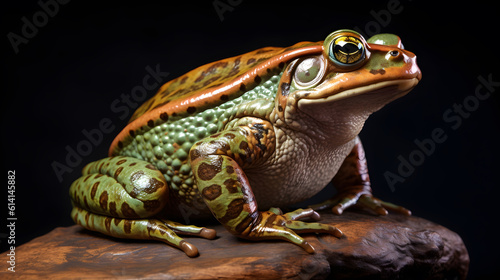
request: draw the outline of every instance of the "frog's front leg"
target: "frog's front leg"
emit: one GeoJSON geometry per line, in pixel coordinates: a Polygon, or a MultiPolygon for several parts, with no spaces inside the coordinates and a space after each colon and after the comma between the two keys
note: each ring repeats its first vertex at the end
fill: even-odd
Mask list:
{"type": "Polygon", "coordinates": [[[312,232],[332,234],[337,237],[341,237],[342,233],[333,226],[317,223],[307,223],[297,220],[309,217],[318,220],[320,215],[311,209],[300,209],[283,215],[278,208],[272,208],[268,211],[258,211],[257,203],[243,168],[254,167],[264,163],[269,156],[273,153],[275,145],[275,138],[273,129],[270,123],[265,121],[256,120],[247,125],[237,127],[221,133],[213,135],[195,144],[190,150],[190,161],[199,191],[207,205],[219,222],[230,232],[239,237],[251,240],[278,239],[289,241],[300,246],[310,253],[314,253],[314,248],[296,233],[312,232]]]}
{"type": "Polygon", "coordinates": [[[383,201],[373,196],[372,192],[364,150],[359,137],[356,137],[354,147],[350,153],[346,158],[332,181],[333,184],[337,190],[337,194],[331,199],[319,204],[310,206],[316,210],[320,210],[332,207],[333,213],[340,215],[346,209],[352,206],[357,206],[363,208],[369,209],[380,215],[388,215],[388,210],[411,216],[411,211],[398,205],[383,201]]]}
{"type": "Polygon", "coordinates": [[[196,247],[180,238],[176,233],[199,236],[211,239],[215,237],[215,231],[209,229],[192,226],[186,226],[167,220],[153,217],[167,204],[168,192],[168,185],[162,173],[149,163],[138,159],[127,157],[113,157],[104,159],[88,164],[83,170],[83,176],[76,180],[70,187],[70,194],[73,206],[71,216],[75,222],[90,230],[97,231],[114,237],[140,239],[152,239],[161,241],[183,250],[190,258],[199,254],[196,247]]]}

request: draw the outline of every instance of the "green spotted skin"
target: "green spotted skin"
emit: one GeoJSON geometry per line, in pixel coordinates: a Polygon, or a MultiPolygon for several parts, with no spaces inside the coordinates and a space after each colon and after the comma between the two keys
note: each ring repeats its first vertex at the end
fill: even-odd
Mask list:
{"type": "Polygon", "coordinates": [[[198,189],[194,182],[191,170],[191,166],[188,161],[188,155],[193,144],[211,135],[232,127],[240,118],[250,115],[264,118],[269,115],[274,105],[280,75],[273,75],[268,81],[264,81],[258,86],[239,97],[223,104],[188,117],[170,117],[169,121],[155,127],[141,135],[136,135],[132,142],[120,150],[120,155],[137,158],[151,163],[163,173],[167,182],[174,193],[182,200],[191,205],[196,198],[197,205],[204,205],[198,194],[198,189]]]}
{"type": "Polygon", "coordinates": [[[126,157],[114,157],[101,160],[89,164],[82,170],[83,176],[73,182],[70,188],[70,192],[73,202],[94,213],[104,215],[123,218],[135,218],[152,216],[160,211],[165,204],[168,196],[168,186],[162,174],[151,164],[134,158],[126,157]]]}

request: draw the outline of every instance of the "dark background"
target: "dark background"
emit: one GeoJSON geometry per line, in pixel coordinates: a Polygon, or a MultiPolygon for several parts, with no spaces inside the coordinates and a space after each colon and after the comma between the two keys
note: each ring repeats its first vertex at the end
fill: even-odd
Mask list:
{"type": "MultiPolygon", "coordinates": [[[[0,224],[4,225],[7,214],[7,170],[16,170],[16,247],[57,227],[72,225],[68,188],[86,163],[106,156],[109,144],[127,122],[109,107],[122,94],[130,94],[133,87],[141,85],[148,66],[170,73],[165,82],[203,64],[268,46],[288,46],[301,41],[320,41],[336,29],[357,27],[367,33],[377,31],[395,33],[401,37],[406,48],[418,55],[418,63],[423,73],[423,80],[409,95],[390,104],[368,120],[361,135],[367,155],[374,192],[378,197],[408,207],[416,215],[436,222],[460,234],[468,248],[471,260],[470,279],[489,278],[499,274],[497,232],[498,179],[500,87],[465,117],[455,131],[443,118],[444,113],[473,95],[479,83],[478,76],[500,81],[498,68],[496,7],[478,2],[449,6],[443,3],[415,1],[332,1],[328,2],[308,1],[282,1],[271,4],[257,1],[232,1],[234,7],[219,16],[212,3],[229,3],[222,0],[168,4],[149,2],[131,5],[72,1],[59,7],[59,11],[15,52],[7,36],[10,31],[21,36],[24,16],[32,23],[35,12],[42,10],[37,1],[19,1],[2,8],[2,122],[2,170],[4,178],[0,207],[0,224]],[[387,171],[398,174],[399,155],[406,159],[418,148],[413,141],[429,138],[434,128],[443,128],[447,137],[404,182],[398,182],[392,191],[383,175],[387,171]],[[65,173],[60,182],[51,166],[55,161],[66,165],[67,146],[74,148],[86,138],[81,131],[96,129],[103,118],[109,118],[115,127],[113,132],[104,134],[103,140],[70,172],[65,173]],[[398,12],[387,17],[388,4],[398,2],[398,12]]],[[[2,226],[0,230],[1,252],[7,249],[7,227],[2,226]]],[[[148,91],[148,97],[154,94],[155,90],[148,91]]]]}

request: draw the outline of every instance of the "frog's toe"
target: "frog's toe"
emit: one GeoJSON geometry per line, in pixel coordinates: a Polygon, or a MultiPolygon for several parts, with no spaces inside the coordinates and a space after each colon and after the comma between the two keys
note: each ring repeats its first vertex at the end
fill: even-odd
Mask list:
{"type": "Polygon", "coordinates": [[[411,214],[411,211],[401,206],[396,205],[388,202],[383,201],[370,195],[363,195],[358,199],[358,204],[363,207],[370,209],[376,213],[380,215],[386,215],[388,214],[388,210],[394,212],[408,216],[412,215],[411,214]]]}
{"type": "Polygon", "coordinates": [[[186,225],[182,224],[172,221],[164,219],[160,219],[164,224],[166,226],[171,229],[177,234],[188,235],[193,236],[197,236],[208,239],[214,239],[216,236],[216,231],[212,229],[209,229],[204,227],[200,227],[192,225],[186,225]]]}
{"type": "Polygon", "coordinates": [[[195,257],[197,257],[199,254],[198,249],[193,245],[185,241],[181,241],[180,245],[179,243],[179,248],[188,256],[192,258],[195,257]]]}
{"type": "Polygon", "coordinates": [[[299,220],[305,218],[310,218],[316,221],[320,219],[320,215],[317,212],[310,208],[306,209],[298,209],[292,212],[286,213],[284,216],[288,219],[294,221],[299,220]]]}

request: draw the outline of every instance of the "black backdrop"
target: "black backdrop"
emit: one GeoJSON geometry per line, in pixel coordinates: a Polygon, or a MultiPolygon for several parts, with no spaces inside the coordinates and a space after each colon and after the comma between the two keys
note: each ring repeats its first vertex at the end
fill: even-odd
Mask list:
{"type": "MultiPolygon", "coordinates": [[[[15,212],[16,221],[15,238],[17,246],[47,232],[56,227],[71,225],[68,187],[86,163],[106,156],[109,145],[131,115],[125,109],[130,107],[123,98],[142,85],[149,68],[169,73],[159,78],[163,83],[203,64],[266,46],[288,46],[301,41],[321,41],[332,31],[343,28],[356,28],[369,35],[380,31],[399,34],[406,48],[417,54],[424,79],[409,95],[389,105],[368,120],[361,134],[367,155],[374,192],[379,198],[406,206],[416,215],[441,224],[460,234],[467,246],[471,257],[471,279],[498,275],[497,255],[500,250],[497,239],[495,211],[498,204],[499,109],[498,86],[492,82],[500,81],[496,40],[497,30],[495,7],[479,3],[448,6],[443,3],[397,0],[361,2],[357,1],[333,1],[329,4],[316,1],[269,3],[256,1],[226,0],[164,4],[153,2],[120,5],[74,1],[18,1],[2,9],[2,112],[2,162],[4,182],[1,192],[0,225],[7,222],[8,170],[16,170],[15,212]],[[416,143],[431,138],[437,128],[446,140],[423,152],[416,143]],[[90,133],[100,129],[103,138],[95,137],[94,144],[86,147],[84,130],[90,133]],[[54,170],[55,161],[66,171],[58,178],[54,170]],[[386,179],[388,172],[401,177],[391,184],[386,179]],[[81,159],[68,155],[72,149],[84,154],[81,159]],[[399,165],[406,163],[414,167],[398,171],[399,165]],[[98,128],[102,121],[108,122],[105,130],[98,128]],[[45,9],[38,3],[47,3],[45,9]]],[[[0,229],[1,252],[7,250],[8,229],[4,225],[0,229]]],[[[147,91],[148,98],[154,94],[157,88],[147,91]]],[[[143,100],[144,96],[136,95],[137,100],[143,100]]]]}

